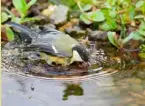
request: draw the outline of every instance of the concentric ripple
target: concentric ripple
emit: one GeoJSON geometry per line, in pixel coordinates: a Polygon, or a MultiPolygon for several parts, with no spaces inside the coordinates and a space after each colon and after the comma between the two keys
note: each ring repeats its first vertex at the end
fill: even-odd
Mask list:
{"type": "Polygon", "coordinates": [[[91,52],[90,57],[90,62],[91,66],[95,66],[95,68],[93,67],[91,67],[87,70],[69,69],[71,70],[65,69],[67,70],[62,70],[61,68],[57,68],[51,67],[45,64],[35,63],[33,65],[32,61],[26,60],[28,61],[21,61],[20,56],[21,56],[17,49],[4,49],[3,47],[2,52],[2,71],[8,74],[12,74],[19,75],[27,77],[35,77],[43,79],[59,80],[68,81],[77,80],[81,81],[86,80],[103,80],[111,76],[125,76],[133,73],[135,71],[131,70],[134,64],[134,62],[130,55],[124,53],[120,56],[113,56],[115,57],[107,56],[106,53],[102,50],[104,49],[97,50],[93,48],[91,52]]]}

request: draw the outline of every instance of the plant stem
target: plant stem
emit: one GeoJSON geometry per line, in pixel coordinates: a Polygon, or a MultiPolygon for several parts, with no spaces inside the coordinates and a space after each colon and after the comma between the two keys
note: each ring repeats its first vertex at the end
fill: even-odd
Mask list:
{"type": "Polygon", "coordinates": [[[80,10],[84,15],[85,13],[82,8],[80,4],[80,0],[76,0],[76,2],[80,10]]]}

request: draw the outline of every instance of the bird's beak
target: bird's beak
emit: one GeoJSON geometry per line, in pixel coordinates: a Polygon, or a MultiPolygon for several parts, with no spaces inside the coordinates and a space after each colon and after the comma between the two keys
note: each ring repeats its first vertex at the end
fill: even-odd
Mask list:
{"type": "Polygon", "coordinates": [[[71,59],[70,64],[76,61],[77,62],[82,62],[83,61],[81,57],[77,51],[75,50],[73,50],[73,54],[71,59]]]}

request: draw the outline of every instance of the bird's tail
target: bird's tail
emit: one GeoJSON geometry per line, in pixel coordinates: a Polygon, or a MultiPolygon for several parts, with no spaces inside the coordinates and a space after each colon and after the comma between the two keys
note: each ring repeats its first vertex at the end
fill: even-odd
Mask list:
{"type": "Polygon", "coordinates": [[[14,30],[15,35],[17,35],[20,42],[24,43],[29,44],[32,42],[32,38],[34,38],[32,36],[36,35],[37,37],[37,33],[31,30],[25,26],[12,22],[8,22],[5,24],[12,28],[13,32],[14,30]]]}

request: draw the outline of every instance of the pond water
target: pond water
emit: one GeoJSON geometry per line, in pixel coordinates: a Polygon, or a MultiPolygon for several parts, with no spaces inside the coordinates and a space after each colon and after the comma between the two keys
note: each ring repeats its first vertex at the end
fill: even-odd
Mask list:
{"type": "Polygon", "coordinates": [[[126,55],[120,58],[116,57],[111,57],[110,54],[111,59],[106,61],[107,62],[102,61],[103,66],[100,70],[92,73],[84,74],[86,75],[70,76],[52,77],[35,76],[24,73],[19,73],[20,67],[8,67],[6,68],[3,64],[2,81],[2,105],[5,106],[61,106],[145,106],[145,62],[135,62],[134,59],[125,57],[126,55]]]}
{"type": "Polygon", "coordinates": [[[46,79],[34,77],[29,77],[18,75],[12,74],[5,72],[2,73],[2,100],[3,106],[56,106],[107,106],[144,106],[145,104],[145,79],[143,79],[145,74],[145,70],[142,70],[140,74],[135,74],[129,77],[126,77],[121,79],[115,80],[115,77],[111,76],[112,75],[108,76],[102,78],[94,77],[83,80],[66,80],[50,79],[46,79]]]}

